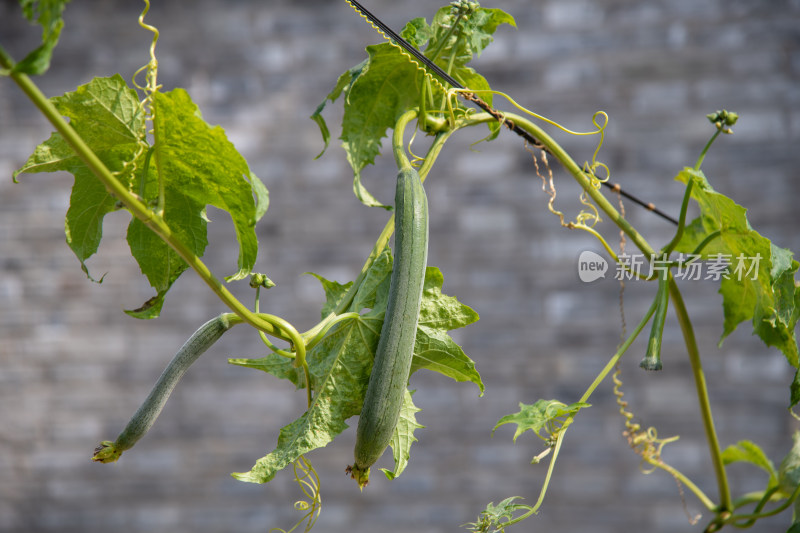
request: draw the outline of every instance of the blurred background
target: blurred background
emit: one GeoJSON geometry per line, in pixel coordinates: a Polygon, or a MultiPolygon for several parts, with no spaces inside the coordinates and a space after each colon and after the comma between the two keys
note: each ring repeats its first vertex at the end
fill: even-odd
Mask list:
{"type": "MultiPolygon", "coordinates": [[[[151,432],[117,464],[102,466],[89,460],[98,441],[115,438],[173,354],[199,325],[226,309],[190,271],[175,283],[159,320],[141,322],[123,314],[153,295],[126,248],[127,214],[108,215],[99,254],[87,263],[102,285],[89,282],[64,241],[63,222],[73,178],[66,173],[25,175],[14,185],[10,175],[53,130],[7,77],[0,80],[0,532],[264,532],[274,527],[289,529],[302,515],[291,506],[303,496],[286,470],[264,486],[235,482],[228,473],[245,470],[275,446],[279,429],[304,412],[304,394],[269,375],[227,364],[226,357],[259,357],[265,353],[256,334],[244,327],[228,334],[188,371],[151,432]]],[[[321,476],[323,506],[318,532],[446,532],[474,520],[486,504],[517,495],[535,503],[547,467],[528,464],[542,447],[531,432],[512,442],[512,425],[490,432],[498,419],[539,398],[575,402],[616,349],[620,334],[619,285],[611,275],[589,284],[578,280],[577,258],[583,250],[605,253],[590,235],[560,228],[521,140],[504,132],[496,141],[470,146],[486,134],[485,130],[460,134],[449,142],[427,181],[431,226],[429,263],[443,270],[444,290],[480,313],[481,321],[451,334],[475,361],[487,388],[482,398],[475,387],[421,371],[411,379],[421,425],[407,471],[392,483],[378,476],[363,494],[343,472],[352,459],[355,427],[308,456],[321,476]]],[[[601,108],[611,116],[601,158],[611,168],[612,180],[677,217],[683,190],[672,178],[685,166],[692,166],[713,130],[704,115],[722,107],[740,113],[734,135],[719,138],[702,167],[714,187],[747,207],[751,226],[780,246],[799,251],[800,3],[796,0],[540,0],[499,0],[489,5],[513,14],[519,28],[499,27],[495,41],[474,64],[494,88],[507,92],[522,104],[573,129],[590,130],[592,114],[601,108]]],[[[318,127],[308,118],[342,72],[365,58],[364,47],[382,39],[342,1],[155,1],[146,20],[161,30],[157,51],[164,90],[185,87],[211,124],[220,124],[271,192],[271,208],[258,227],[261,250],[257,268],[275,281],[262,306],[304,330],[317,322],[324,292],[306,270],[343,282],[354,279],[387,217],[385,210],[362,207],[351,191],[352,174],[338,142],[341,101],[325,110],[334,140],[324,157],[318,127]]],[[[543,508],[514,531],[618,532],[624,529],[657,532],[701,531],[709,514],[693,527],[687,518],[703,511],[698,501],[662,471],[646,475],[621,434],[624,428],[609,382],[602,384],[568,433],[543,508]]],[[[763,345],[746,322],[718,348],[723,323],[717,283],[684,282],[684,296],[699,339],[722,447],[747,439],[757,442],[776,463],[789,451],[797,424],[786,410],[793,373],[782,354],[763,345]]],[[[666,446],[663,457],[716,499],[715,483],[678,325],[670,312],[665,330],[662,373],[646,374],[638,368],[643,340],[621,361],[626,397],[639,422],[680,440],[666,446]]],[[[50,71],[36,81],[48,96],[60,95],[97,76],[121,75],[128,80],[147,60],[151,36],[136,24],[142,2],[83,0],[68,4],[63,34],[50,71]]],[[[208,264],[219,277],[235,272],[238,251],[227,213],[210,209],[208,264]]],[[[37,44],[39,30],[22,22],[16,1],[0,0],[0,44],[17,59],[37,44]]],[[[413,16],[431,18],[440,4],[421,0],[369,0],[368,7],[398,31],[413,16]]],[[[626,216],[656,247],[668,242],[674,227],[628,203],[626,216]]],[[[395,171],[391,156],[364,170],[365,185],[380,199],[391,203],[395,171]]],[[[624,306],[628,325],[636,324],[656,293],[652,284],[628,282],[624,306]]],[[[764,488],[765,478],[754,468],[735,466],[730,472],[734,495],[764,488]]],[[[578,191],[563,170],[555,168],[559,207],[574,217],[578,191]]],[[[579,162],[592,157],[593,144],[558,135],[579,162]]],[[[791,518],[786,514],[758,524],[758,531],[785,531],[791,518]]],[[[249,303],[252,291],[241,283],[231,289],[249,303]]],[[[612,242],[617,234],[607,223],[600,226],[612,242]]]]}

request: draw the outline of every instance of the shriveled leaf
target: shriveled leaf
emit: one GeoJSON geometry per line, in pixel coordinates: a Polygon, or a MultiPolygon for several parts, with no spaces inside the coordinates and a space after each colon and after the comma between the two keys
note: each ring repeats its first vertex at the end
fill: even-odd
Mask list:
{"type": "Polygon", "coordinates": [[[560,425],[559,419],[590,406],[590,404],[578,402],[568,405],[556,400],[547,400],[539,399],[533,405],[520,403],[520,411],[501,418],[492,430],[492,435],[499,426],[511,423],[516,424],[517,428],[513,437],[513,442],[526,431],[530,430],[543,439],[547,439],[539,433],[544,429],[550,434],[550,428],[560,425]]]}
{"type": "Polygon", "coordinates": [[[406,468],[410,454],[410,448],[413,442],[418,441],[414,435],[414,431],[419,428],[425,428],[416,422],[416,413],[420,411],[413,403],[412,395],[415,391],[406,390],[398,422],[393,434],[390,445],[392,449],[395,466],[394,470],[381,469],[390,481],[400,475],[406,468]]]}

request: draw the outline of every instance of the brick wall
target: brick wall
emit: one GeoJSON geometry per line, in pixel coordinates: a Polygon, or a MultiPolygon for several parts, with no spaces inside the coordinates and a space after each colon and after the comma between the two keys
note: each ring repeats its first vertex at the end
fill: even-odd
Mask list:
{"type": "MultiPolygon", "coordinates": [[[[225,357],[262,354],[257,336],[244,330],[227,335],[187,374],[152,431],[116,465],[102,466],[88,461],[95,443],[116,435],[176,349],[199,324],[225,309],[190,272],[177,282],[158,321],[139,322],[121,313],[151,296],[123,242],[127,218],[119,212],[106,218],[104,244],[88,265],[97,276],[109,272],[102,286],[88,282],[64,242],[63,219],[72,180],[68,174],[30,175],[13,185],[9,175],[52,130],[7,78],[0,81],[0,207],[0,532],[258,532],[292,525],[299,493],[287,471],[265,486],[243,484],[228,477],[273,448],[279,429],[303,411],[303,396],[272,377],[226,364],[225,357]]],[[[518,495],[535,502],[545,469],[527,464],[540,447],[529,434],[512,443],[510,427],[489,435],[498,418],[542,397],[575,401],[614,351],[619,335],[618,285],[611,279],[582,284],[575,269],[580,250],[602,251],[589,236],[559,228],[519,140],[507,134],[470,152],[474,132],[449,141],[427,184],[431,214],[430,264],[443,269],[446,291],[480,312],[480,322],[453,334],[480,368],[488,391],[480,399],[474,386],[452,383],[438,375],[419,373],[412,378],[422,425],[408,470],[396,482],[376,481],[362,495],[342,472],[352,455],[353,429],[310,457],[321,476],[324,507],[317,529],[326,532],[445,532],[473,520],[486,503],[518,495]]],[[[492,84],[532,108],[576,129],[588,129],[593,111],[603,109],[612,117],[602,155],[619,183],[676,214],[683,191],[672,176],[696,158],[711,130],[703,115],[723,106],[741,113],[735,135],[720,139],[703,166],[715,188],[747,206],[751,225],[780,245],[799,250],[800,44],[800,2],[772,0],[543,1],[502,0],[492,5],[515,15],[519,29],[502,28],[476,66],[492,84]]],[[[262,249],[257,267],[279,284],[269,292],[268,309],[305,329],[315,322],[323,294],[306,270],[343,281],[354,278],[385,220],[385,212],[361,207],[350,192],[351,173],[337,145],[315,162],[322,143],[309,116],[343,70],[360,61],[377,35],[342,2],[198,2],[155,2],[147,20],[159,27],[160,82],[167,88],[186,86],[210,124],[221,124],[269,188],[273,205],[258,230],[262,249]]],[[[518,530],[617,532],[626,529],[659,532],[700,531],[688,524],[676,484],[665,473],[640,474],[638,457],[627,448],[610,385],[603,385],[569,431],[544,507],[518,530]]],[[[789,449],[796,425],[785,409],[792,374],[782,355],[762,346],[745,323],[717,350],[721,323],[716,285],[695,282],[684,291],[701,345],[721,444],[754,439],[777,461],[789,449]]],[[[637,367],[641,341],[622,363],[627,396],[639,420],[681,440],[667,447],[664,457],[714,497],[716,492],[677,323],[670,314],[665,335],[664,372],[647,376],[637,367]]],[[[63,37],[50,72],[37,81],[49,96],[59,94],[100,75],[130,75],[147,60],[148,35],[136,26],[139,3],[91,1],[70,3],[63,37]]],[[[226,215],[212,209],[208,265],[221,276],[234,271],[237,252],[226,215]]],[[[36,41],[36,31],[21,24],[11,1],[0,3],[0,44],[18,57],[36,41]]],[[[412,16],[431,16],[438,3],[374,0],[368,5],[396,29],[412,16]]],[[[391,201],[393,162],[384,157],[364,173],[367,184],[381,199],[391,201]]],[[[628,205],[628,217],[656,246],[670,238],[671,226],[628,205]]],[[[649,306],[653,286],[629,282],[624,305],[629,325],[649,306]]],[[[736,468],[730,472],[739,494],[764,485],[752,469],[736,468]]],[[[574,193],[563,172],[557,172],[560,206],[572,210],[574,193]]],[[[567,138],[563,142],[581,158],[591,157],[590,145],[567,138]]],[[[761,524],[758,531],[785,531],[787,516],[761,524]]],[[[685,504],[692,515],[702,509],[689,494],[685,504]]],[[[341,110],[331,107],[327,116],[335,127],[341,110]]],[[[236,294],[249,299],[248,290],[234,286],[236,294]]]]}

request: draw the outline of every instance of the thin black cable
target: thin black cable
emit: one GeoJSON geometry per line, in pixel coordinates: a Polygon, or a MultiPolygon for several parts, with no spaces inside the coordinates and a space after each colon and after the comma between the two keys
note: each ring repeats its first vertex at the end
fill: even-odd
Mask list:
{"type": "Polygon", "coordinates": [[[458,82],[421,52],[409,43],[384,23],[355,0],[347,0],[352,6],[362,14],[365,18],[376,26],[389,37],[416,59],[422,63],[454,88],[463,89],[466,88],[458,82]]]}
{"type": "MultiPolygon", "coordinates": [[[[355,0],[345,0],[370,22],[417,60],[453,87],[459,89],[466,89],[458,82],[432,61],[355,0]]],[[[479,107],[491,115],[502,124],[534,146],[545,149],[543,145],[526,130],[522,129],[512,121],[505,119],[503,115],[473,93],[467,93],[461,92],[461,96],[479,107]]],[[[646,202],[623,190],[620,186],[603,180],[602,184],[642,207],[676,225],[680,224],[675,218],[661,211],[652,203],[646,202]]]]}

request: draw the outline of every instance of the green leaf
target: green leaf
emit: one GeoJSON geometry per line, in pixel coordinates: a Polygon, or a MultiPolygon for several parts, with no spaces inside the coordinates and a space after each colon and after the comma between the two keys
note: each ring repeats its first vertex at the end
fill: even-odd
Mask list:
{"type": "Polygon", "coordinates": [[[297,389],[305,388],[305,378],[302,370],[295,367],[292,359],[273,353],[261,358],[229,358],[228,362],[235,365],[260,370],[270,374],[280,379],[286,379],[290,381],[295,385],[297,389]]]}
{"type": "Polygon", "coordinates": [[[547,439],[539,433],[544,429],[549,436],[562,423],[558,419],[577,412],[583,408],[589,407],[591,404],[579,402],[568,405],[556,400],[547,400],[539,399],[532,405],[521,403],[519,412],[502,417],[494,427],[492,433],[502,425],[510,423],[516,424],[517,428],[513,437],[513,442],[526,431],[530,430],[545,441],[547,439]]]}
{"type": "Polygon", "coordinates": [[[375,157],[379,154],[383,138],[402,112],[419,102],[419,88],[423,77],[416,65],[410,62],[396,47],[389,43],[367,46],[369,57],[368,62],[349,88],[345,102],[341,136],[342,144],[354,173],[354,192],[361,202],[369,206],[387,207],[374,198],[361,183],[361,173],[366,164],[373,164],[375,157]]]}
{"type": "MultiPolygon", "coordinates": [[[[329,142],[330,134],[321,113],[328,101],[334,102],[341,94],[345,95],[341,140],[354,174],[353,190],[356,195],[365,205],[389,208],[378,201],[362,184],[361,173],[366,166],[373,163],[381,148],[381,142],[387,131],[404,111],[421,103],[423,85],[428,83],[427,74],[393,43],[385,42],[367,47],[368,59],[342,74],[334,88],[311,116],[319,126],[326,148],[329,142]]],[[[455,22],[448,6],[439,9],[430,26],[421,18],[412,19],[400,34],[420,50],[427,45],[425,52],[429,57],[438,52],[436,62],[463,85],[475,90],[488,90],[489,86],[485,79],[465,65],[492,41],[492,35],[498,26],[505,23],[514,25],[513,17],[497,9],[479,9],[459,25],[464,29],[455,36],[447,37],[449,25],[455,22]]],[[[433,84],[433,106],[425,105],[432,110],[445,110],[444,93],[433,84]]],[[[483,92],[481,96],[490,104],[493,95],[483,92]]],[[[491,124],[492,138],[499,130],[499,125],[491,124]]]]}
{"type": "Polygon", "coordinates": [[[20,0],[20,4],[23,10],[24,17],[30,22],[34,22],[42,27],[42,34],[41,45],[26,55],[24,59],[18,62],[12,67],[11,72],[22,73],[30,75],[40,75],[48,70],[53,50],[57,44],[63,27],[62,13],[69,0],[20,0]]]}
{"type": "MultiPolygon", "coordinates": [[[[152,287],[157,290],[157,295],[135,310],[125,310],[127,314],[136,318],[145,319],[155,318],[159,315],[166,294],[172,285],[188,266],[176,252],[138,219],[134,218],[128,226],[127,240],[132,254],[152,287]]],[[[186,216],[195,213],[204,213],[204,206],[197,203],[191,198],[182,194],[177,190],[168,187],[165,191],[165,205],[170,207],[165,210],[164,219],[177,237],[200,257],[207,245],[206,230],[207,222],[204,216],[186,216]]]]}
{"type": "MultiPolygon", "coordinates": [[[[360,413],[385,313],[392,269],[392,259],[388,246],[372,263],[346,312],[364,312],[359,318],[343,320],[330,329],[323,339],[307,355],[314,393],[312,404],[304,414],[281,430],[276,448],[256,463],[250,472],[233,474],[239,480],[262,483],[269,481],[280,470],[293,462],[301,455],[326,444],[347,427],[346,419],[360,413]]],[[[433,267],[427,268],[413,364],[415,369],[428,368],[460,381],[473,381],[483,392],[483,385],[473,363],[445,332],[477,321],[477,314],[453,298],[440,293],[443,279],[439,270],[433,267]],[[430,336],[440,339],[440,353],[431,355],[428,350],[417,351],[427,343],[419,341],[419,336],[430,336]]],[[[409,456],[409,448],[414,441],[413,432],[418,425],[414,414],[419,411],[414,405],[408,392],[392,442],[396,465],[389,477],[401,475],[409,456]]],[[[289,379],[299,388],[306,387],[303,372],[292,367],[292,361],[274,354],[259,359],[229,359],[232,364],[265,371],[281,379],[289,379]]],[[[327,316],[330,310],[336,307],[351,284],[340,284],[315,275],[323,285],[327,298],[322,315],[327,316]]]]}
{"type": "Polygon", "coordinates": [[[334,102],[345,89],[350,87],[355,79],[361,74],[361,72],[368,62],[368,60],[364,60],[363,62],[347,70],[339,77],[335,86],[322,102],[318,106],[314,112],[310,117],[318,126],[323,139],[324,145],[322,150],[314,159],[320,158],[328,148],[330,140],[330,133],[322,113],[328,101],[334,102]]]}
{"type": "Polygon", "coordinates": [[[515,512],[520,511],[530,511],[532,508],[526,505],[513,503],[514,501],[522,498],[518,496],[514,496],[501,501],[496,507],[491,501],[487,506],[480,514],[477,522],[468,523],[464,525],[471,531],[481,533],[489,532],[496,533],[501,533],[505,531],[505,524],[500,522],[507,522],[511,520],[515,512]]]}
{"type": "Polygon", "coordinates": [[[469,381],[479,386],[481,396],[484,391],[484,385],[474,363],[452,339],[446,332],[453,329],[464,327],[477,321],[479,316],[473,309],[459,302],[456,298],[442,294],[443,276],[437,267],[427,267],[418,327],[415,343],[415,350],[411,370],[412,374],[420,369],[436,371],[459,382],[469,381]]]}
{"type": "MultiPolygon", "coordinates": [[[[223,129],[218,126],[211,126],[203,120],[197,107],[184,89],[176,89],[167,93],[155,93],[154,98],[156,117],[156,142],[154,159],[160,160],[160,171],[165,183],[165,188],[174,190],[192,201],[195,206],[204,206],[200,209],[188,210],[186,205],[177,205],[171,223],[192,224],[187,219],[205,218],[205,205],[211,205],[228,212],[232,218],[240,248],[237,273],[227,277],[228,281],[246,278],[254,266],[258,249],[255,227],[257,213],[252,184],[248,180],[252,174],[245,160],[228,140],[223,129]]],[[[171,207],[166,203],[165,210],[171,207]]]]}
{"type": "Polygon", "coordinates": [[[508,24],[516,28],[515,18],[500,9],[479,8],[468,16],[461,19],[460,25],[462,30],[453,34],[448,38],[449,29],[456,21],[456,17],[449,6],[444,6],[437,11],[431,23],[431,40],[428,44],[428,50],[437,50],[441,44],[442,50],[439,55],[444,64],[450,63],[451,56],[455,56],[454,61],[457,65],[462,66],[479,55],[493,40],[493,35],[498,27],[502,24],[508,24]]]}
{"type": "MultiPolygon", "coordinates": [[[[778,485],[782,493],[788,498],[794,495],[800,486],[800,431],[796,431],[793,435],[793,446],[789,452],[782,461],[778,471],[778,485]]],[[[800,501],[796,498],[792,505],[793,513],[793,527],[788,531],[792,531],[800,521],[800,501]]]]}
{"type": "MultiPolygon", "coordinates": [[[[126,187],[149,205],[156,206],[159,201],[159,175],[163,184],[163,217],[173,234],[197,256],[202,256],[206,246],[206,205],[212,205],[230,212],[240,242],[239,271],[227,279],[241,279],[250,272],[257,256],[255,222],[266,212],[269,201],[268,191],[227,139],[222,128],[209,126],[202,118],[186,92],[180,89],[165,93],[155,93],[153,105],[156,113],[156,147],[149,146],[146,141],[146,121],[137,94],[118,74],[109,78],[96,78],[87,84],[52,100],[59,112],[70,119],[70,124],[92,150],[126,187]]],[[[14,178],[23,173],[69,171],[75,178],[65,225],[66,240],[89,277],[86,261],[97,251],[102,235],[102,225],[105,215],[121,207],[58,133],[54,133],[48,140],[38,146],[23,167],[14,173],[14,178]]],[[[133,219],[128,229],[128,242],[142,272],[156,291],[156,295],[139,308],[128,313],[139,318],[152,318],[158,315],[168,290],[187,266],[171,248],[153,234],[137,219],[133,219]]]]}
{"type": "Polygon", "coordinates": [[[793,435],[793,446],[789,452],[782,461],[778,471],[778,481],[781,491],[788,496],[794,492],[800,484],[800,431],[796,431],[793,435]]]}
{"type": "Polygon", "coordinates": [[[320,281],[325,292],[326,297],[326,301],[321,311],[321,318],[324,319],[337,307],[347,293],[353,283],[349,282],[343,285],[335,281],[331,281],[313,272],[307,272],[304,274],[308,274],[314,277],[320,281]]]}
{"type": "Polygon", "coordinates": [[[411,45],[418,49],[422,49],[433,35],[431,27],[423,17],[418,17],[409,21],[402,30],[400,34],[411,45]]]}
{"type": "MultiPolygon", "coordinates": [[[[783,352],[790,364],[796,368],[800,365],[795,329],[800,312],[800,287],[794,282],[794,275],[800,264],[793,259],[790,251],[778,247],[752,229],[746,217],[746,210],[712,188],[702,172],[686,168],[675,178],[685,183],[694,180],[692,196],[700,205],[701,215],[686,228],[684,236],[676,248],[678,252],[691,253],[709,236],[719,232],[701,251],[701,259],[724,259],[730,261],[730,267],[721,280],[719,292],[723,295],[724,327],[720,343],[743,321],[751,320],[754,331],[768,346],[774,346],[783,352]]],[[[798,402],[793,398],[792,405],[798,402]]]]}
{"type": "MultiPolygon", "coordinates": [[[[136,156],[140,150],[139,137],[145,129],[145,118],[139,107],[139,100],[135,90],[129,88],[120,75],[109,78],[97,78],[69,93],[51,99],[59,112],[70,119],[70,124],[106,166],[125,184],[132,188],[133,177],[130,172],[121,172],[128,162],[134,161],[141,166],[145,156],[136,156]]],[[[69,171],[75,178],[65,224],[65,231],[68,244],[80,262],[83,270],[89,275],[85,262],[97,251],[102,235],[102,223],[104,216],[117,208],[115,199],[58,133],[53,133],[49,139],[38,146],[23,166],[13,174],[15,179],[22,173],[69,171]]]]}
{"type": "Polygon", "coordinates": [[[416,429],[426,427],[416,422],[416,413],[420,411],[413,403],[412,396],[415,391],[406,390],[405,392],[403,404],[401,408],[399,419],[390,443],[392,450],[395,463],[395,470],[381,469],[389,480],[395,479],[405,470],[410,456],[410,448],[413,442],[417,441],[413,434],[416,429]]]}
{"type": "Polygon", "coordinates": [[[726,465],[736,462],[745,462],[750,463],[764,470],[769,476],[769,480],[767,486],[767,490],[778,483],[778,474],[772,462],[764,453],[759,446],[750,441],[743,440],[734,445],[727,447],[722,453],[722,461],[726,465]]]}
{"type": "Polygon", "coordinates": [[[250,174],[249,181],[252,188],[255,199],[256,206],[255,219],[254,219],[257,223],[266,213],[269,206],[269,192],[264,184],[256,175],[251,172],[250,174]]]}
{"type": "MultiPolygon", "coordinates": [[[[258,460],[249,472],[235,473],[234,477],[242,481],[261,483],[269,482],[278,471],[291,464],[302,455],[314,449],[325,446],[348,427],[344,420],[360,413],[372,363],[380,332],[383,314],[382,310],[373,310],[358,318],[344,320],[334,326],[307,356],[314,395],[310,406],[299,418],[281,429],[276,447],[273,451],[258,460]]],[[[285,364],[276,364],[275,356],[268,356],[260,368],[267,371],[278,370],[277,377],[288,377],[297,385],[301,384],[298,374],[287,373],[285,364]]],[[[258,368],[258,361],[231,360],[237,364],[258,368]]],[[[385,298],[381,306],[385,309],[385,298]]]]}
{"type": "MultiPolygon", "coordinates": [[[[443,67],[450,65],[450,75],[466,87],[477,91],[490,89],[486,80],[471,68],[466,66],[474,57],[479,57],[481,53],[493,40],[493,35],[500,24],[508,24],[516,28],[516,23],[511,15],[499,9],[479,8],[459,22],[460,31],[451,34],[450,29],[456,21],[456,17],[452,12],[450,6],[444,6],[438,10],[431,23],[430,30],[431,37],[426,49],[426,55],[430,57],[437,52],[437,64],[443,67]]],[[[492,105],[492,93],[485,92],[479,94],[488,104],[492,105]]]]}

